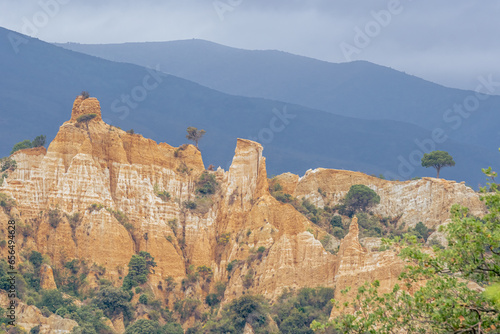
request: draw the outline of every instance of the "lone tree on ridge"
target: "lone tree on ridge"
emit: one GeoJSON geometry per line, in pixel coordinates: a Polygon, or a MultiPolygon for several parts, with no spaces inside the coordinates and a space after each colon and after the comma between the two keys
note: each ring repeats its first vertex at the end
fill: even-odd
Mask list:
{"type": "Polygon", "coordinates": [[[452,157],[448,152],[444,151],[434,151],[429,153],[425,153],[421,161],[422,166],[427,168],[430,167],[434,167],[437,172],[437,178],[439,178],[439,174],[442,167],[455,166],[455,163],[452,157]]]}
{"type": "Polygon", "coordinates": [[[188,134],[186,136],[187,139],[195,142],[195,145],[198,149],[198,143],[199,141],[203,136],[206,132],[206,131],[202,129],[200,130],[194,127],[189,127],[187,128],[187,132],[188,134]]]}

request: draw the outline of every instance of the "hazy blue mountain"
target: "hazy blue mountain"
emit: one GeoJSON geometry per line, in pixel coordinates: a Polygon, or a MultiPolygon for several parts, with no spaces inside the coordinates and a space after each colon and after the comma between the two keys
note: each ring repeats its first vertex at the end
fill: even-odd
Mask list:
{"type": "MultiPolygon", "coordinates": [[[[229,95],[174,76],[158,73],[136,65],[113,62],[71,51],[28,37],[22,37],[16,53],[9,40],[18,35],[0,28],[0,156],[7,155],[14,144],[24,139],[31,139],[40,134],[47,134],[49,142],[54,137],[60,125],[69,118],[74,98],[84,89],[101,101],[103,117],[107,122],[125,129],[131,128],[145,136],[177,146],[185,142],[185,128],[192,126],[205,129],[207,133],[200,144],[206,166],[213,164],[227,169],[233,155],[237,137],[255,139],[264,143],[269,175],[288,171],[302,175],[307,169],[319,167],[341,168],[377,174],[390,172],[397,173],[399,164],[398,155],[408,159],[411,152],[415,150],[414,138],[430,138],[430,132],[419,127],[396,121],[370,121],[341,116],[292,104],[270,100],[229,95]],[[121,97],[136,94],[136,100],[131,108],[120,102],[121,97]],[[286,126],[276,115],[277,111],[282,115],[284,110],[295,118],[286,120],[286,126]],[[147,92],[147,96],[137,96],[142,91],[147,92]],[[161,83],[153,89],[156,81],[161,83]],[[271,133],[274,140],[269,141],[271,133]]],[[[455,157],[458,167],[442,169],[442,177],[467,182],[474,186],[485,180],[479,170],[496,159],[498,154],[489,152],[482,148],[449,140],[436,148],[447,150],[455,157]]],[[[434,175],[434,171],[418,167],[410,176],[434,175]]]]}
{"type": "MultiPolygon", "coordinates": [[[[201,40],[97,45],[63,44],[63,47],[115,61],[127,62],[145,66],[160,66],[161,71],[187,79],[226,93],[254,97],[261,97],[293,103],[346,116],[368,119],[386,119],[407,122],[432,130],[439,127],[454,139],[462,142],[486,147],[491,150],[496,150],[500,144],[500,131],[497,125],[500,121],[500,96],[490,97],[483,101],[476,100],[474,92],[447,88],[395,70],[363,61],[335,64],[278,51],[252,51],[232,48],[201,40]],[[470,117],[464,107],[464,117],[453,106],[466,104],[474,108],[476,101],[480,103],[470,117]]],[[[495,94],[500,95],[500,78],[490,78],[494,81],[481,91],[488,92],[488,88],[495,94]]]]}

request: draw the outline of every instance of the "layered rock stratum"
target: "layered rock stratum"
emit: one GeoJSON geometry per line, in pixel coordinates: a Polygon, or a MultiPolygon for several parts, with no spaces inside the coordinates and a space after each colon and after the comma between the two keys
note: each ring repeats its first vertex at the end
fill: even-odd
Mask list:
{"type": "MultiPolygon", "coordinates": [[[[279,202],[270,194],[262,145],[249,140],[238,139],[234,157],[229,170],[206,171],[200,151],[194,145],[184,145],[178,148],[133,134],[107,124],[102,120],[99,102],[95,99],[78,97],[74,102],[71,119],[63,124],[48,148],[27,149],[16,152],[12,157],[17,163],[17,169],[5,179],[0,191],[15,199],[17,206],[10,213],[16,220],[32,228],[33,233],[18,236],[18,243],[26,251],[35,250],[47,255],[56,269],[72,259],[84,260],[95,268],[105,268],[104,272],[92,274],[97,278],[106,278],[119,287],[128,271],[127,265],[132,255],[145,250],[154,257],[157,265],[147,282],[157,298],[165,300],[169,297],[163,287],[169,275],[179,282],[186,276],[189,267],[208,266],[214,274],[211,280],[184,291],[178,289],[173,293],[178,299],[188,295],[203,298],[216,281],[226,282],[225,302],[247,293],[260,294],[274,300],[284,289],[323,286],[340,288],[375,279],[381,281],[383,287],[391,288],[402,266],[394,251],[372,252],[361,246],[358,240],[357,222],[353,222],[336,255],[326,251],[320,240],[327,232],[311,222],[291,205],[279,202]],[[220,186],[214,195],[200,199],[196,183],[204,172],[214,176],[220,186]],[[186,208],[190,201],[199,202],[197,210],[186,208]],[[127,220],[118,220],[116,212],[122,212],[127,220]],[[92,118],[81,122],[84,115],[96,115],[92,118]],[[158,193],[169,193],[170,198],[162,198],[158,193]],[[256,252],[262,246],[266,251],[256,252]],[[230,262],[233,270],[228,272],[230,262]]],[[[376,191],[382,200],[372,211],[381,215],[400,216],[410,227],[421,221],[431,228],[447,222],[451,205],[457,203],[468,206],[475,215],[482,215],[485,209],[477,194],[462,183],[431,178],[402,182],[383,180],[357,172],[323,169],[309,171],[302,177],[287,173],[277,177],[285,192],[299,198],[307,198],[319,207],[337,205],[353,184],[364,184],[376,191]]],[[[44,267],[44,289],[56,288],[50,268],[44,267]]],[[[6,230],[6,216],[2,212],[1,229],[6,230]]]]}

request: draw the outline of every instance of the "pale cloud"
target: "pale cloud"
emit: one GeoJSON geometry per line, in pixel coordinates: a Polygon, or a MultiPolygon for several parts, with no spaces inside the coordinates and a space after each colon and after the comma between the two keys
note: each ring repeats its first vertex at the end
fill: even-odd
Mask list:
{"type": "MultiPolygon", "coordinates": [[[[248,49],[275,49],[334,62],[348,61],[340,47],[344,42],[353,45],[357,27],[362,30],[374,20],[374,13],[389,9],[392,0],[376,0],[362,3],[349,0],[276,0],[221,0],[217,2],[211,0],[143,1],[51,0],[29,1],[2,0],[0,4],[0,26],[21,32],[26,20],[33,22],[34,16],[43,10],[41,5],[57,1],[62,3],[57,13],[36,33],[36,37],[49,42],[116,43],[139,41],[161,41],[196,38],[205,39],[230,46],[248,49]]],[[[381,26],[377,34],[370,38],[369,44],[351,57],[352,60],[365,60],[397,69],[448,86],[471,89],[475,87],[477,76],[492,73],[500,77],[500,44],[496,35],[500,29],[500,2],[493,1],[473,2],[464,0],[422,1],[400,0],[399,7],[403,9],[396,15],[392,15],[389,25],[381,26]]]]}

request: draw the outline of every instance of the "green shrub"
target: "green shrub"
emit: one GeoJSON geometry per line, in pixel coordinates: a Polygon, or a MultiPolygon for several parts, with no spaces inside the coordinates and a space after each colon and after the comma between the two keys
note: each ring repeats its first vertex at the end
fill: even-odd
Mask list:
{"type": "Polygon", "coordinates": [[[171,229],[175,236],[177,236],[177,219],[175,218],[173,219],[168,221],[168,225],[171,229]]]}
{"type": "Polygon", "coordinates": [[[334,215],[331,220],[330,223],[333,229],[334,228],[336,227],[343,228],[342,219],[340,215],[334,215]]]}
{"type": "Polygon", "coordinates": [[[236,259],[227,264],[226,269],[229,272],[231,272],[233,268],[238,262],[238,260],[236,259]]]}
{"type": "Polygon", "coordinates": [[[197,208],[197,204],[195,202],[191,201],[185,201],[183,204],[183,205],[186,209],[193,210],[197,208]]]}
{"type": "Polygon", "coordinates": [[[135,134],[135,131],[132,129],[126,131],[127,134],[131,134],[131,135],[135,134]]]}
{"type": "Polygon", "coordinates": [[[254,276],[254,272],[253,269],[249,269],[247,273],[243,278],[243,287],[247,289],[251,287],[253,283],[254,276]]]}
{"type": "Polygon", "coordinates": [[[179,300],[174,303],[174,311],[176,311],[180,316],[181,320],[185,320],[191,317],[192,316],[199,317],[199,312],[198,308],[201,303],[199,300],[193,299],[188,299],[190,298],[187,299],[179,300]]]}
{"type": "Polygon", "coordinates": [[[31,144],[33,148],[41,147],[45,145],[46,143],[46,136],[44,135],[40,135],[36,137],[35,138],[31,144]]]}
{"type": "Polygon", "coordinates": [[[148,303],[148,298],[146,294],[142,294],[139,298],[138,302],[141,304],[147,305],[148,303]]]}
{"type": "Polygon", "coordinates": [[[35,269],[36,270],[38,270],[40,268],[43,261],[43,259],[42,254],[36,251],[32,251],[29,256],[29,260],[33,265],[35,269]]]}
{"type": "Polygon", "coordinates": [[[258,253],[264,253],[266,250],[267,249],[263,246],[260,246],[257,250],[258,253]]]}
{"type": "Polygon", "coordinates": [[[29,333],[30,334],[39,334],[40,332],[40,325],[36,325],[35,327],[32,327],[29,333]]]}
{"type": "Polygon", "coordinates": [[[328,320],[333,304],[329,301],[334,297],[334,289],[318,287],[320,288],[302,288],[296,293],[285,291],[278,299],[272,308],[273,318],[278,326],[281,333],[288,334],[304,333],[311,334],[315,333],[309,327],[312,321],[319,318],[323,320],[328,320]]]}
{"type": "Polygon", "coordinates": [[[81,96],[84,100],[89,98],[90,96],[89,92],[87,91],[82,91],[81,94],[81,96]]]}
{"type": "Polygon", "coordinates": [[[23,149],[32,148],[32,144],[30,140],[24,140],[24,141],[16,143],[13,147],[13,148],[10,153],[11,155],[16,152],[23,149]]]}
{"type": "Polygon", "coordinates": [[[6,213],[10,213],[11,209],[16,206],[16,202],[10,197],[7,195],[3,193],[0,193],[0,207],[2,207],[6,213]]]}
{"type": "Polygon", "coordinates": [[[85,114],[78,117],[77,120],[78,123],[84,123],[88,122],[98,116],[96,115],[98,114],[92,113],[88,114],[85,114]]]}
{"type": "Polygon", "coordinates": [[[130,305],[128,301],[129,297],[128,293],[118,288],[111,286],[105,286],[98,291],[92,301],[92,304],[102,310],[106,316],[110,319],[119,314],[123,313],[126,317],[130,315],[130,305]]]}
{"type": "Polygon", "coordinates": [[[63,317],[68,314],[68,310],[64,307],[62,307],[58,309],[55,314],[60,316],[63,317]]]}
{"type": "Polygon", "coordinates": [[[0,165],[0,172],[4,172],[8,170],[14,171],[17,167],[17,162],[14,160],[10,158],[4,158],[6,159],[2,159],[2,161],[0,165]]]}
{"type": "Polygon", "coordinates": [[[56,290],[46,290],[41,292],[41,301],[36,305],[39,309],[46,308],[52,313],[55,313],[59,309],[63,307],[67,307],[73,303],[70,299],[66,299],[60,291],[56,290]]]}
{"type": "Polygon", "coordinates": [[[230,233],[225,233],[221,234],[221,235],[218,240],[218,244],[223,245],[227,244],[230,240],[230,233]]]}
{"type": "Polygon", "coordinates": [[[133,287],[142,284],[146,283],[149,274],[152,268],[156,267],[156,262],[155,264],[154,259],[148,252],[141,251],[138,255],[134,254],[131,258],[128,265],[129,271],[123,282],[123,289],[129,290],[133,287]]]}
{"type": "Polygon", "coordinates": [[[277,200],[283,203],[289,203],[293,202],[294,198],[293,196],[287,193],[279,192],[280,191],[272,193],[272,194],[277,200]]]}
{"type": "Polygon", "coordinates": [[[417,232],[419,238],[425,239],[423,240],[426,241],[429,235],[429,230],[422,222],[418,222],[415,227],[415,231],[417,232]]]}
{"type": "Polygon", "coordinates": [[[61,221],[61,215],[60,210],[56,209],[52,209],[48,211],[49,223],[52,228],[57,228],[59,224],[61,221]]]}
{"type": "Polygon", "coordinates": [[[202,266],[198,266],[197,269],[197,273],[204,279],[210,279],[213,275],[213,273],[212,268],[204,265],[202,266]]]}
{"type": "Polygon", "coordinates": [[[165,202],[169,201],[171,198],[171,196],[169,192],[163,191],[164,192],[160,192],[156,195],[159,197],[165,202]]]}
{"type": "Polygon", "coordinates": [[[222,333],[226,333],[230,327],[234,329],[228,332],[236,333],[242,333],[247,322],[253,327],[255,333],[270,333],[267,327],[269,322],[267,315],[269,311],[269,303],[261,296],[245,295],[232,301],[223,307],[222,320],[217,326],[217,330],[211,332],[222,333]]]}
{"type": "Polygon", "coordinates": [[[166,291],[169,293],[173,291],[177,285],[177,284],[172,276],[167,276],[169,277],[165,278],[166,286],[166,291]]]}
{"type": "Polygon", "coordinates": [[[113,215],[118,222],[122,225],[130,232],[132,232],[134,229],[133,225],[129,223],[128,216],[123,212],[119,210],[116,210],[116,211],[110,208],[106,209],[113,215]]]}
{"type": "Polygon", "coordinates": [[[215,175],[206,171],[201,174],[201,175],[199,179],[196,184],[197,188],[197,192],[204,196],[211,195],[215,193],[218,187],[218,184],[216,180],[215,175]]]}
{"type": "Polygon", "coordinates": [[[90,205],[87,209],[91,214],[94,211],[99,211],[104,208],[104,205],[99,203],[94,203],[90,205]]]}
{"type": "Polygon", "coordinates": [[[211,307],[219,304],[220,302],[216,294],[215,293],[211,293],[206,296],[205,301],[206,304],[211,307]]]}

